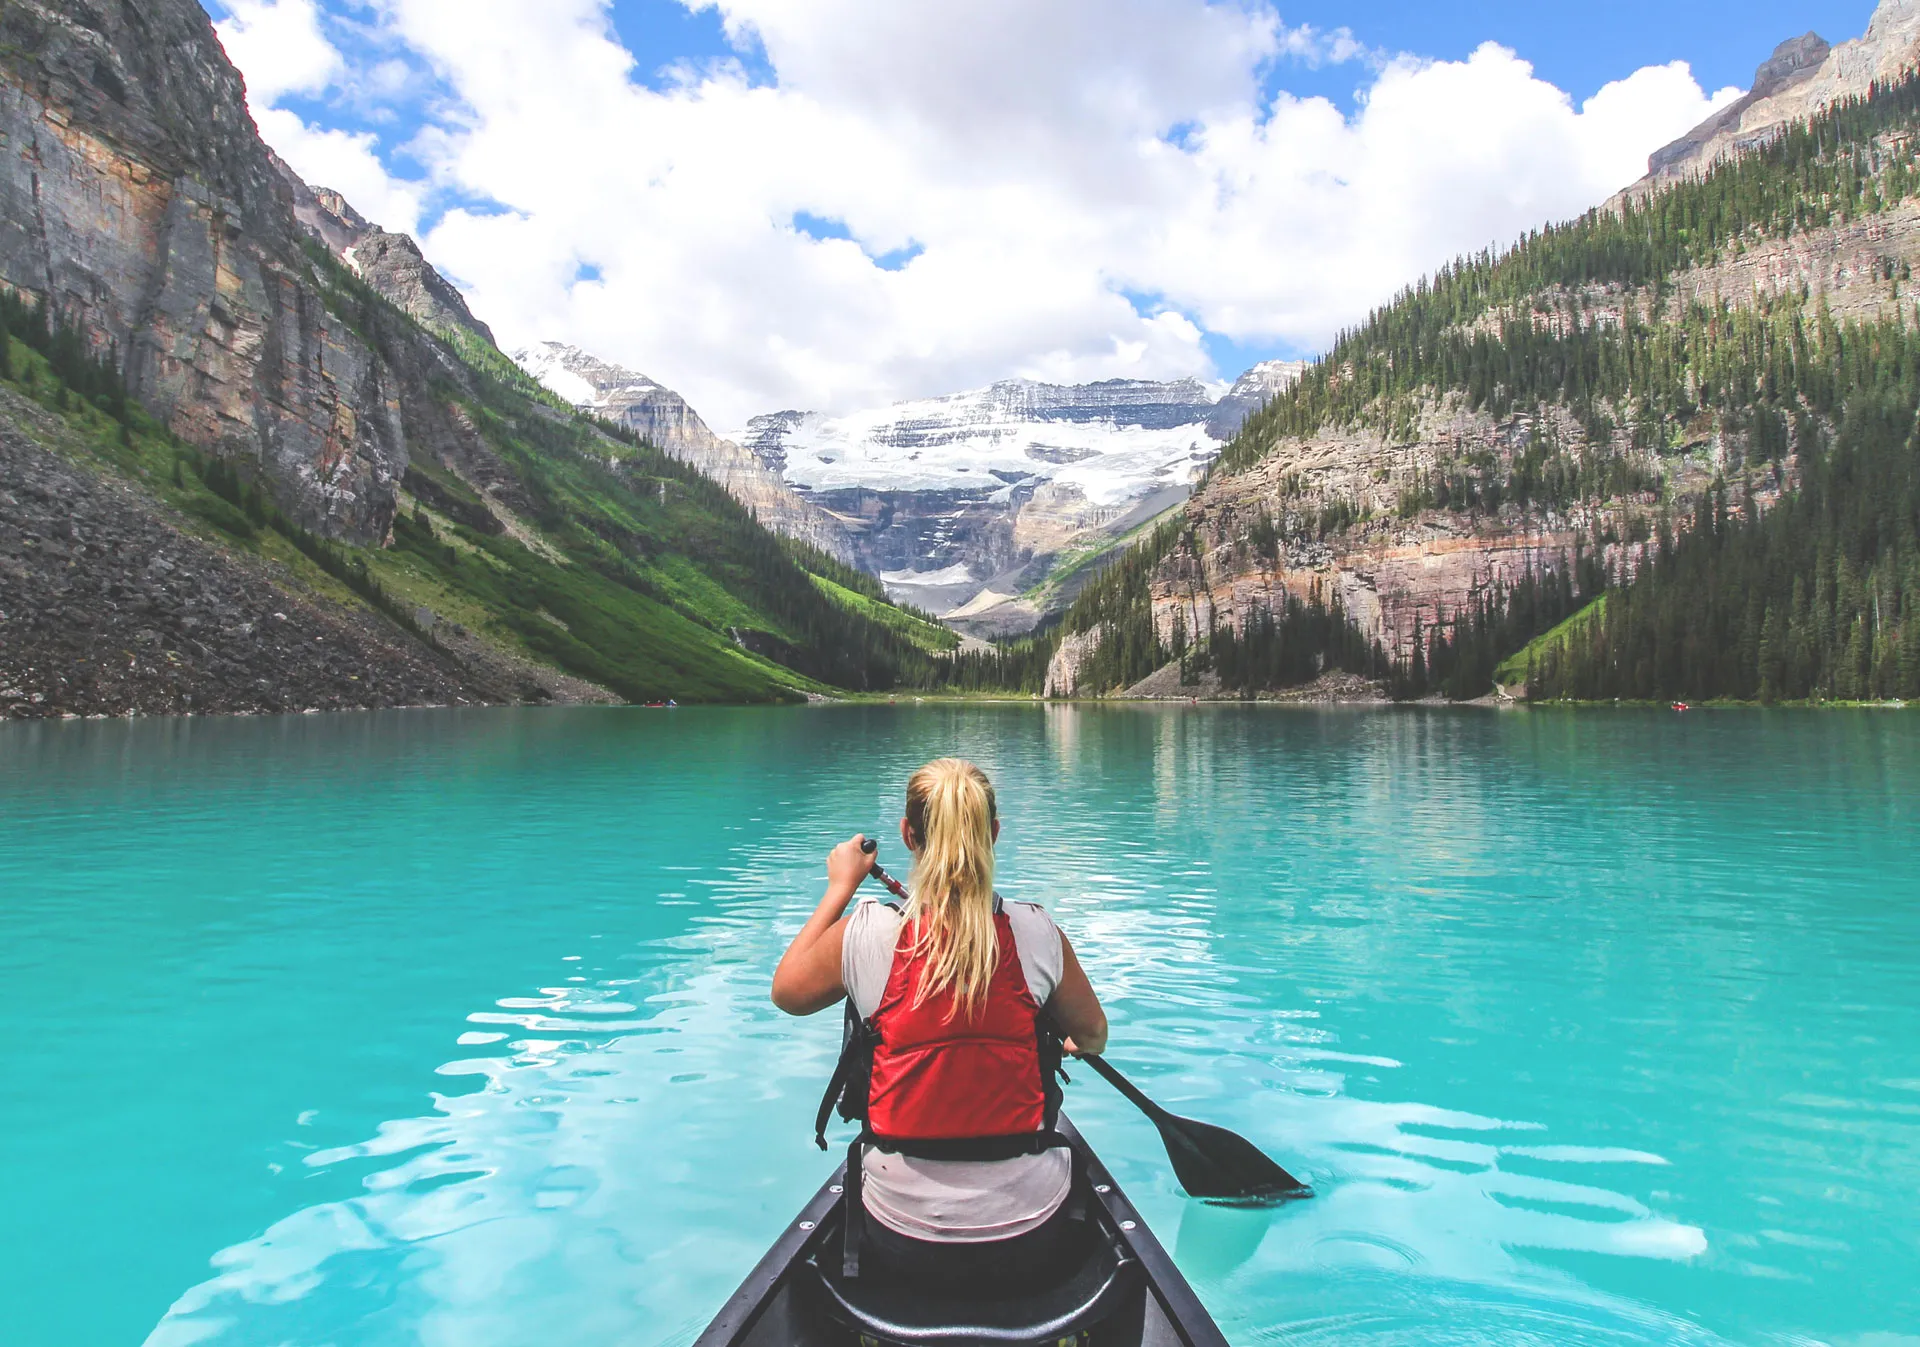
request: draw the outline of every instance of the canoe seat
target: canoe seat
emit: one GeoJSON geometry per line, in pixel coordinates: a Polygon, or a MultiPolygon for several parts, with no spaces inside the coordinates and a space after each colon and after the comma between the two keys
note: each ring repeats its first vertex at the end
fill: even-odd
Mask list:
{"type": "MultiPolygon", "coordinates": [[[[933,1298],[871,1276],[848,1281],[839,1274],[837,1258],[809,1260],[809,1278],[816,1281],[826,1316],[854,1334],[888,1347],[1051,1347],[1124,1314],[1138,1315],[1143,1298],[1143,1278],[1139,1263],[1103,1238],[1089,1240],[1087,1253],[1062,1283],[1041,1292],[999,1300],[946,1300],[933,1298]]],[[[837,1239],[830,1246],[837,1256],[837,1239]]]]}

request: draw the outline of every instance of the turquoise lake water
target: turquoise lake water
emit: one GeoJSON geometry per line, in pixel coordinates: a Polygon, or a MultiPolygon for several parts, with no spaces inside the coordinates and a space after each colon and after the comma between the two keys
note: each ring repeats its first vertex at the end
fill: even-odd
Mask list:
{"type": "Polygon", "coordinates": [[[910,767],[958,751],[992,770],[1003,795],[1002,891],[1045,902],[1073,937],[1115,1020],[1111,1056],[1171,1108],[1243,1131],[1322,1194],[1277,1212],[1226,1211],[1183,1200],[1148,1124],[1084,1071],[1067,1103],[1237,1344],[1818,1344],[1920,1347],[1920,718],[1912,713],[1599,713],[1009,706],[726,711],[539,710],[0,726],[0,1173],[0,1338],[10,1347],[131,1344],[674,1347],[689,1342],[831,1165],[810,1143],[810,1116],[839,1038],[835,1015],[788,1021],[766,999],[773,963],[818,896],[824,851],[854,830],[890,832],[910,767]]]}

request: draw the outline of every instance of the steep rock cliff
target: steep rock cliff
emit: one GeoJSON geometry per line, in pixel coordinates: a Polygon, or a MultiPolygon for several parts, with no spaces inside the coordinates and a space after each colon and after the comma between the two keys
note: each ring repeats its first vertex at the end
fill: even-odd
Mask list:
{"type": "Polygon", "coordinates": [[[59,4],[6,0],[0,7],[0,282],[39,299],[122,363],[131,391],[182,438],[247,466],[268,484],[289,514],[317,532],[365,541],[385,536],[408,456],[395,374],[348,325],[329,312],[302,247],[289,193],[247,115],[243,85],[195,0],[66,0],[59,4]]]}
{"type": "Polygon", "coordinates": [[[1836,101],[1865,94],[1875,83],[1899,78],[1920,64],[1920,0],[1881,0],[1864,35],[1833,48],[1815,32],[1784,42],[1758,70],[1748,95],[1650,157],[1648,175],[1621,195],[1637,198],[1672,182],[1701,175],[1718,161],[1765,143],[1791,122],[1802,120],[1836,101]]]}
{"type": "MultiPolygon", "coordinates": [[[[1328,427],[1312,438],[1282,440],[1251,469],[1215,478],[1189,503],[1187,540],[1164,560],[1150,586],[1155,631],[1166,646],[1217,627],[1243,629],[1257,615],[1280,612],[1287,599],[1338,601],[1349,617],[1394,660],[1411,659],[1415,637],[1527,577],[1570,569],[1578,547],[1606,536],[1629,537],[1635,519],[1653,515],[1661,498],[1652,491],[1554,509],[1518,503],[1405,510],[1408,485],[1451,465],[1474,462],[1491,476],[1506,476],[1529,447],[1544,441],[1575,457],[1587,450],[1588,431],[1562,407],[1498,418],[1445,397],[1428,405],[1413,436],[1399,436],[1361,427],[1328,427]]],[[[1707,436],[1666,461],[1670,489],[1684,496],[1704,490],[1727,454],[1718,436],[1707,436]]]]}
{"type": "Polygon", "coordinates": [[[367,221],[340,193],[331,189],[310,187],[276,155],[271,159],[292,194],[295,216],[301,227],[374,289],[428,330],[448,335],[464,329],[490,346],[496,344],[490,327],[473,316],[461,292],[425,259],[417,243],[409,235],[389,232],[367,221]]]}

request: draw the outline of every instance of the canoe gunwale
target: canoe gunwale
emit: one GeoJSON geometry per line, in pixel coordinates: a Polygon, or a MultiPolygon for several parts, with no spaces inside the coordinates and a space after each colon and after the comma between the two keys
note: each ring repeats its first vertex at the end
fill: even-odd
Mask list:
{"type": "MultiPolygon", "coordinates": [[[[1147,1291],[1185,1347],[1229,1347],[1216,1324],[1163,1246],[1076,1127],[1063,1114],[1058,1128],[1079,1153],[1092,1199],[1101,1205],[1114,1237],[1122,1241],[1143,1272],[1147,1291]]],[[[693,1347],[734,1347],[745,1340],[799,1266],[842,1197],[844,1162],[787,1226],[697,1340],[693,1347]]]]}
{"type": "Polygon", "coordinates": [[[843,1159],[829,1179],[783,1231],[695,1343],[693,1347],[730,1347],[751,1332],[817,1236],[818,1229],[842,1199],[846,1165],[843,1159]]]}

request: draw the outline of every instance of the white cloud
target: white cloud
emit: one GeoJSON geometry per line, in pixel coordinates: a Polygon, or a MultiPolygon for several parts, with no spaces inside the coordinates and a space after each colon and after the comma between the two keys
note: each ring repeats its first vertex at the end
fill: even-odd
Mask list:
{"type": "Polygon", "coordinates": [[[262,136],[306,182],[340,191],[366,219],[394,232],[413,233],[419,229],[424,185],[394,178],[381,162],[373,134],[314,128],[286,109],[271,107],[255,112],[262,136]]]}
{"type": "Polygon", "coordinates": [[[1684,64],[1649,68],[1608,86],[1579,109],[1513,53],[1490,43],[1461,63],[1396,59],[1382,71],[1355,117],[1344,118],[1325,100],[1278,99],[1264,123],[1248,111],[1208,126],[1190,165],[1206,186],[1167,218],[1161,239],[1134,254],[1128,277],[1137,286],[1151,282],[1213,331],[1240,338],[1296,332],[1320,343],[1410,282],[1456,256],[1592,207],[1644,173],[1648,153],[1697,123],[1737,92],[1706,98],[1684,64]]]}
{"type": "MultiPolygon", "coordinates": [[[[968,387],[1017,373],[1057,379],[1212,374],[1202,332],[1315,346],[1423,272],[1453,256],[1591,206],[1640,174],[1647,154],[1704,118],[1713,105],[1682,64],[1639,71],[1578,107],[1511,52],[1489,45],[1461,63],[1380,58],[1347,32],[1286,28],[1263,0],[978,0],[965,4],[861,0],[681,0],[718,9],[734,37],[761,48],[777,82],[755,86],[735,63],[684,70],[662,91],[641,85],[598,0],[376,0],[384,37],[441,82],[428,127],[407,146],[444,200],[493,200],[506,211],[452,210],[422,240],[432,258],[466,285],[475,308],[510,344],[560,336],[676,386],[719,425],[788,405],[832,411],[968,387]],[[1277,62],[1362,62],[1373,82],[1351,116],[1322,99],[1259,101],[1263,72],[1277,62]],[[853,240],[815,240],[792,226],[796,211],[844,223],[853,240]],[[870,260],[910,246],[921,251],[897,271],[870,260]],[[1123,292],[1164,297],[1142,314],[1123,292]]],[[[420,187],[385,179],[367,139],[300,128],[278,111],[262,125],[295,167],[399,228],[420,187]]],[[[286,42],[268,79],[291,91],[320,60],[286,42]]],[[[257,0],[249,33],[265,31],[257,0]]]]}
{"type": "Polygon", "coordinates": [[[257,113],[288,94],[319,95],[346,72],[340,54],[322,33],[316,0],[227,0],[228,17],[215,27],[231,59],[246,77],[250,102],[257,113]]]}

